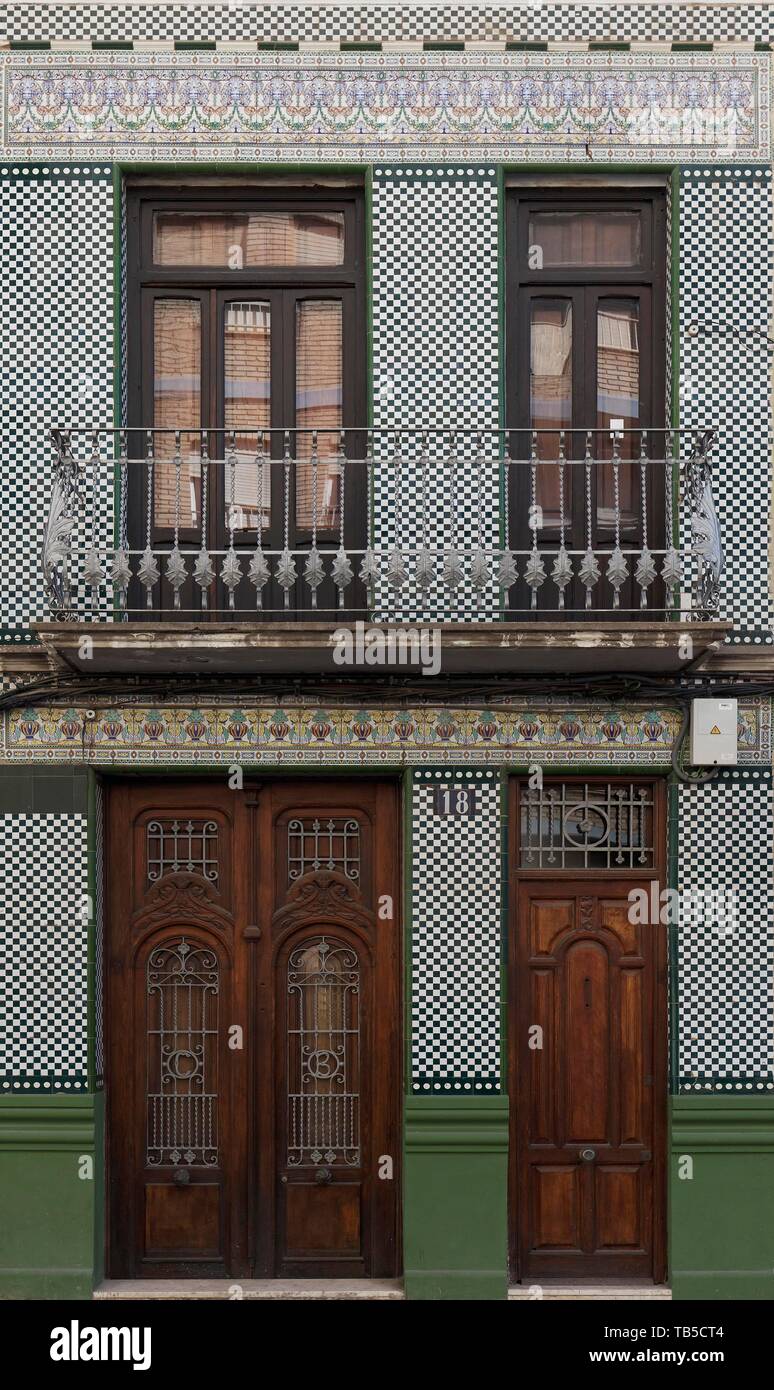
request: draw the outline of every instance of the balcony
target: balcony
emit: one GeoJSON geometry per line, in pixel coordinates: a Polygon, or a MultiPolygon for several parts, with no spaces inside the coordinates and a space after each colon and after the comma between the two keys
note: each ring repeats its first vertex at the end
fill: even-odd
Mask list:
{"type": "Polygon", "coordinates": [[[335,671],[332,634],[363,622],[398,634],[417,624],[439,627],[446,670],[677,670],[697,660],[729,630],[718,618],[723,560],[711,489],[711,431],[452,431],[409,429],[229,432],[80,426],[54,429],[51,500],[40,557],[51,618],[34,625],[50,657],[68,669],[188,672],[335,671]],[[90,637],[86,659],[79,655],[84,634],[90,637]]]}

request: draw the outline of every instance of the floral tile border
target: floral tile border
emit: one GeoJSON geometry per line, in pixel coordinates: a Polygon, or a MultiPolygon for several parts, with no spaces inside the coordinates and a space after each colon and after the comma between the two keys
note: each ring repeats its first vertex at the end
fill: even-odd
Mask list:
{"type": "MultiPolygon", "coordinates": [[[[420,765],[448,763],[462,757],[468,763],[496,765],[535,760],[548,764],[649,764],[667,767],[680,723],[680,711],[670,706],[553,705],[512,701],[477,707],[466,705],[425,705],[410,709],[383,706],[322,708],[300,701],[280,707],[255,703],[151,706],[107,704],[96,711],[48,704],[4,711],[0,759],[3,763],[38,762],[186,765],[227,763],[420,765]]],[[[759,698],[739,702],[740,765],[771,764],[771,710],[769,701],[759,698]]]]}
{"type": "Polygon", "coordinates": [[[745,52],[701,53],[515,53],[490,51],[382,53],[293,52],[199,53],[143,50],[139,52],[12,51],[2,57],[4,153],[6,158],[73,159],[231,160],[356,162],[480,159],[502,161],[596,159],[679,161],[720,158],[765,161],[770,158],[769,55],[745,52]]]}

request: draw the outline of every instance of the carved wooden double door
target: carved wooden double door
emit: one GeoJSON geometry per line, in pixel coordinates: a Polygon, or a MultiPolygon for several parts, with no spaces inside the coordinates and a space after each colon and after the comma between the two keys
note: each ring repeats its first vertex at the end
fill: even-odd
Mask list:
{"type": "Polygon", "coordinates": [[[107,812],[106,1073],[109,1149],[108,1258],[111,1277],[236,1276],[393,1276],[399,1267],[400,1113],[400,1000],[397,788],[390,782],[276,781],[235,791],[216,781],[146,781],[111,785],[107,812]]]}

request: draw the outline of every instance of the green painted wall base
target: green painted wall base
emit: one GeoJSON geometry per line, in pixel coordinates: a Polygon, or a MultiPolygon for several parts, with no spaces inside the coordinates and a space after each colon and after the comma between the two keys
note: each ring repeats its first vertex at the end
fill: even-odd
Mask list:
{"type": "Polygon", "coordinates": [[[95,1185],[101,1183],[100,1164],[94,1164],[94,1176],[84,1177],[83,1157],[94,1157],[95,1119],[101,1128],[101,1096],[24,1096],[0,1096],[0,1299],[91,1299],[94,1280],[95,1210],[102,1208],[95,1185]]]}
{"type": "Polygon", "coordinates": [[[408,1300],[504,1300],[507,1296],[507,1188],[508,1098],[504,1096],[436,1097],[407,1097],[405,1110],[404,1248],[405,1288],[408,1300]]]}
{"type": "Polygon", "coordinates": [[[674,1300],[774,1300],[774,1096],[704,1095],[672,1098],[671,1170],[670,1181],[671,1281],[674,1300]],[[692,1159],[692,1177],[680,1176],[690,1169],[685,1160],[692,1159]]]}

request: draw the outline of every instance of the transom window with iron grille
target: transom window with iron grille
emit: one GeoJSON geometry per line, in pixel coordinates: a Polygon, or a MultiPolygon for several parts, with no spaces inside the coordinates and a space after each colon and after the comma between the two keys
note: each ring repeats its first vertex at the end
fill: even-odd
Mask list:
{"type": "Polygon", "coordinates": [[[312,819],[295,818],[288,822],[288,880],[292,883],[307,872],[321,869],[341,872],[355,883],[360,881],[360,827],[358,821],[352,818],[316,817],[312,819]]]}
{"type": "Polygon", "coordinates": [[[219,876],[218,841],[218,826],[215,820],[185,819],[155,819],[147,823],[146,831],[147,843],[147,878],[149,886],[155,883],[166,873],[185,871],[199,874],[217,887],[219,876]]]}
{"type": "Polygon", "coordinates": [[[601,869],[634,871],[653,868],[656,860],[654,841],[654,789],[652,784],[632,782],[599,783],[583,782],[562,782],[521,789],[519,835],[521,869],[547,868],[571,870],[601,869]]]}

